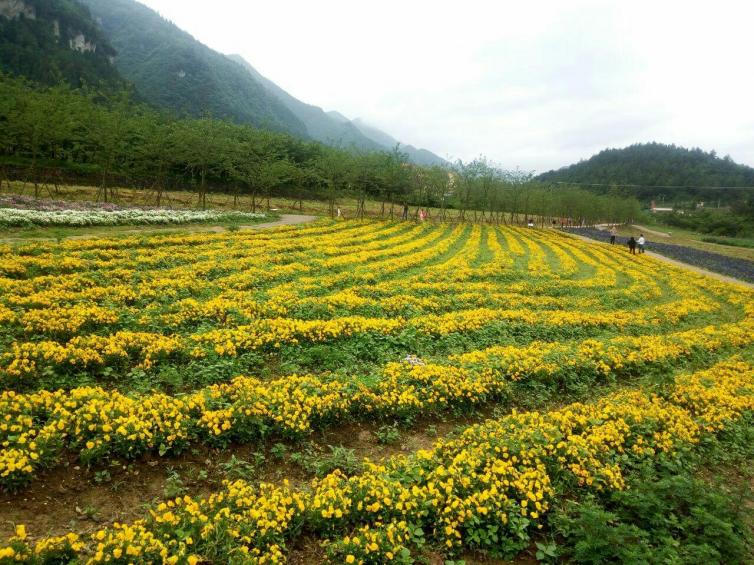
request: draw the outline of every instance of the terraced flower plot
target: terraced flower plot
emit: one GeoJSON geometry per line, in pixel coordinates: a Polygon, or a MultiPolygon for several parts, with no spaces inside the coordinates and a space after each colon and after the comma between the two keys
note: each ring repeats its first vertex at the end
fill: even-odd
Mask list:
{"type": "Polygon", "coordinates": [[[659,457],[683,457],[700,444],[751,417],[754,406],[754,292],[600,244],[587,244],[561,232],[510,227],[363,222],[328,222],[263,232],[126,237],[0,247],[0,485],[12,498],[31,494],[63,467],[74,465],[105,471],[112,462],[169,462],[190,450],[223,453],[251,444],[263,452],[279,444],[294,450],[318,433],[357,423],[409,431],[418,420],[440,422],[464,413],[473,423],[426,448],[320,473],[304,471],[269,482],[231,476],[219,487],[153,502],[141,519],[71,530],[66,523],[39,531],[33,520],[16,528],[0,558],[47,562],[277,563],[303,551],[310,559],[340,563],[408,562],[434,554],[450,560],[470,550],[513,557],[549,531],[549,511],[564,499],[625,489],[627,471],[659,457]]]}

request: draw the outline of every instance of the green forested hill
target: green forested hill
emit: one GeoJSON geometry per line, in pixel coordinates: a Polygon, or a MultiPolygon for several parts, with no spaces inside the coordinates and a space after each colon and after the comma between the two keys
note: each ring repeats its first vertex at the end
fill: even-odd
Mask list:
{"type": "Polygon", "coordinates": [[[0,72],[23,76],[40,83],[50,85],[65,81],[76,87],[86,84],[99,87],[122,87],[125,83],[111,62],[116,52],[105,38],[87,8],[75,0],[0,0],[0,72]]]}
{"type": "Polygon", "coordinates": [[[117,51],[116,65],[123,76],[134,84],[141,97],[152,104],[195,116],[206,115],[253,125],[261,128],[290,133],[302,137],[308,137],[306,127],[292,112],[239,65],[201,43],[147,7],[133,0],[83,0],[101,24],[106,36],[117,51]]]}
{"type": "Polygon", "coordinates": [[[705,152],[698,148],[692,149],[658,143],[634,144],[622,149],[606,149],[587,160],[556,170],[539,175],[538,180],[554,182],[591,183],[610,185],[639,185],[632,192],[641,198],[653,198],[659,193],[670,201],[702,197],[726,200],[730,197],[739,198],[741,190],[705,191],[702,187],[754,187],[754,168],[736,163],[728,157],[720,158],[713,152],[705,152]],[[658,187],[698,187],[689,189],[681,188],[649,188],[658,187]]]}

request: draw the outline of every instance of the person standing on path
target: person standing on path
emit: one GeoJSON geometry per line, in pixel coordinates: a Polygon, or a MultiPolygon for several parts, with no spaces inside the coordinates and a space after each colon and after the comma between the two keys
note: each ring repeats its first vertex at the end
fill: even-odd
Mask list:
{"type": "Polygon", "coordinates": [[[403,210],[402,220],[408,220],[409,208],[407,203],[404,203],[403,210]]]}
{"type": "Polygon", "coordinates": [[[636,246],[637,242],[633,236],[631,236],[628,241],[628,246],[631,254],[636,254],[636,246]]]}
{"type": "Polygon", "coordinates": [[[610,245],[614,245],[616,240],[617,230],[613,225],[610,230],[610,245]]]}
{"type": "Polygon", "coordinates": [[[642,254],[644,253],[644,249],[646,241],[642,233],[640,236],[638,239],[637,244],[638,242],[639,253],[642,254]]]}

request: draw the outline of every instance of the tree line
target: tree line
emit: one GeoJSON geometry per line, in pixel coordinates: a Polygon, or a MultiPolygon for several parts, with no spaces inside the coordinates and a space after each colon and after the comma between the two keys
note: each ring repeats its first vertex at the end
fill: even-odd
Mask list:
{"type": "Polygon", "coordinates": [[[220,192],[232,196],[235,207],[254,210],[269,208],[272,197],[325,200],[334,216],[339,199],[355,199],[357,216],[364,216],[367,200],[382,202],[379,208],[383,217],[399,217],[407,205],[415,216],[420,208],[430,209],[433,215],[446,220],[450,215],[463,220],[508,223],[536,218],[539,223],[622,222],[638,217],[640,204],[634,199],[611,194],[598,195],[576,188],[560,187],[534,180],[531,174],[505,170],[481,157],[469,162],[458,161],[450,167],[414,165],[398,147],[390,151],[366,151],[334,147],[284,134],[206,117],[196,118],[178,117],[139,103],[128,92],[106,93],[85,87],[76,89],[64,84],[43,88],[24,79],[0,76],[0,189],[11,180],[22,180],[33,185],[35,197],[54,192],[56,186],[76,183],[98,186],[98,200],[116,200],[118,187],[134,187],[150,192],[154,205],[163,205],[170,190],[193,190],[198,208],[207,207],[207,194],[220,192]]]}

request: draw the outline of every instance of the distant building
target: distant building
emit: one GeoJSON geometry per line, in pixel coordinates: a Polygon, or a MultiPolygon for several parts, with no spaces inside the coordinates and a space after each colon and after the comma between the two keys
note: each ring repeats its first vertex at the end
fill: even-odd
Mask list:
{"type": "Polygon", "coordinates": [[[651,203],[651,209],[650,207],[651,212],[656,213],[669,213],[673,212],[673,208],[671,207],[657,207],[655,202],[654,199],[651,203]]]}

